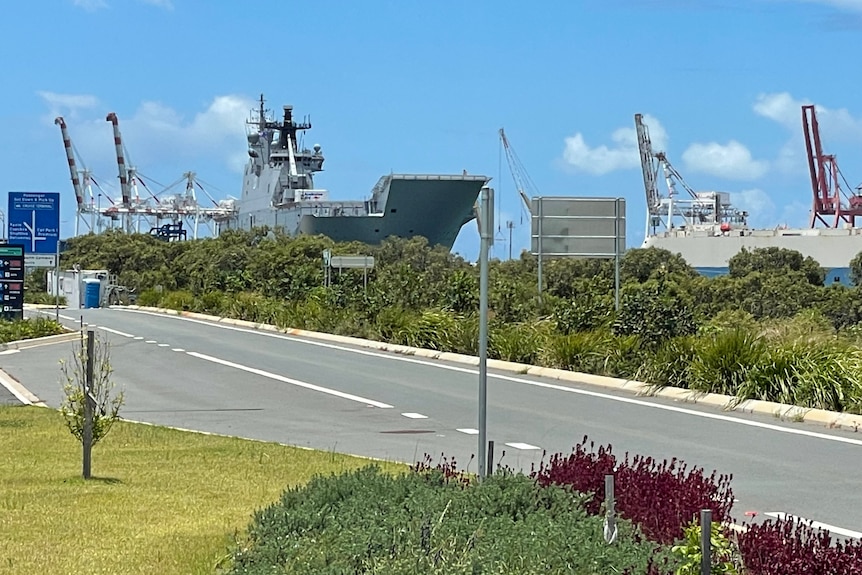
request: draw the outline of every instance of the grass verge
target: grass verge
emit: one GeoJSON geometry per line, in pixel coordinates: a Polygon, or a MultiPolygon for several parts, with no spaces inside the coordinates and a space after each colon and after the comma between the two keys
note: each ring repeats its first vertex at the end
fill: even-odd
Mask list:
{"type": "MultiPolygon", "coordinates": [[[[81,446],[68,432],[58,411],[33,407],[0,407],[0,574],[38,573],[45,575],[74,573],[105,574],[213,574],[219,562],[229,556],[232,544],[249,525],[253,511],[276,501],[287,486],[302,485],[315,475],[327,475],[365,466],[368,460],[332,453],[311,451],[269,443],[191,433],[147,425],[118,422],[108,437],[93,450],[93,480],[81,480],[81,446]]],[[[396,464],[383,464],[386,470],[407,469],[396,464]]]]}

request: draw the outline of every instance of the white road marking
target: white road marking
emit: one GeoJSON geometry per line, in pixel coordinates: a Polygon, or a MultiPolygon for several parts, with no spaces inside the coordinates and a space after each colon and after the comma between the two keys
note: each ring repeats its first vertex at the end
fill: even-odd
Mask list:
{"type": "Polygon", "coordinates": [[[402,416],[413,419],[426,419],[429,417],[427,416],[419,413],[411,412],[401,413],[402,416]]]}
{"type": "Polygon", "coordinates": [[[146,340],[146,342],[144,343],[151,344],[155,344],[158,342],[154,340],[146,340]]]}
{"type": "MultiPolygon", "coordinates": [[[[811,521],[811,525],[816,528],[829,531],[834,534],[858,539],[862,539],[862,532],[847,529],[816,521],[811,521]]],[[[806,523],[810,521],[804,518],[783,512],[764,512],[763,515],[779,519],[789,519],[796,518],[806,523]]]]}
{"type": "MultiPolygon", "coordinates": [[[[862,447],[862,440],[748,420],[736,417],[700,411],[637,399],[622,397],[604,393],[498,374],[489,373],[487,377],[521,384],[613,401],[697,417],[790,434],[854,445],[862,447]]],[[[138,310],[124,310],[127,313],[137,313],[197,323],[220,329],[224,329],[291,341],[304,344],[390,360],[405,362],[474,375],[478,375],[478,370],[474,369],[448,365],[433,361],[417,359],[388,353],[356,349],[340,345],[323,342],[313,341],[300,337],[217,324],[213,322],[138,310]]]]}
{"type": "Polygon", "coordinates": [[[143,337],[141,336],[136,336],[132,339],[137,340],[143,340],[143,337]]]}
{"type": "Polygon", "coordinates": [[[169,344],[164,343],[160,343],[159,342],[158,347],[169,347],[169,344]]]}
{"type": "Polygon", "coordinates": [[[505,443],[505,445],[521,450],[537,450],[541,449],[540,447],[525,443],[515,442],[510,443],[505,443]]]}
{"type": "Polygon", "coordinates": [[[21,351],[18,349],[7,349],[9,350],[0,351],[0,355],[8,355],[18,353],[21,351]]]}
{"type": "Polygon", "coordinates": [[[172,348],[172,351],[177,352],[185,352],[185,350],[181,348],[172,348]]]}
{"type": "Polygon", "coordinates": [[[230,367],[289,384],[349,400],[380,408],[393,408],[393,406],[385,403],[313,384],[265,371],[196,352],[187,352],[190,356],[222,365],[230,367]]]}
{"type": "Polygon", "coordinates": [[[458,428],[457,431],[463,433],[470,435],[476,435],[480,434],[478,429],[468,428],[458,428]]]}
{"type": "Polygon", "coordinates": [[[104,331],[128,338],[133,338],[135,335],[130,334],[117,330],[103,326],[93,326],[104,331]]]}

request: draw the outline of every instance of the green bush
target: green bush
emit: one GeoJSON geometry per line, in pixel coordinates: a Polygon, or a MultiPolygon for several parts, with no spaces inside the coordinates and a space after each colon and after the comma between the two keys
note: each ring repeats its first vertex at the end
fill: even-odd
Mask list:
{"type": "Polygon", "coordinates": [[[0,320],[0,343],[30,339],[65,333],[66,329],[62,325],[51,319],[41,317],[25,319],[21,321],[10,321],[0,320]]]}
{"type": "Polygon", "coordinates": [[[581,498],[562,486],[540,487],[528,477],[501,471],[481,482],[448,481],[440,471],[412,472],[396,476],[384,475],[374,466],[336,476],[315,478],[305,486],[287,490],[279,502],[256,513],[249,530],[249,539],[233,553],[232,574],[252,575],[278,573],[307,574],[377,573],[390,575],[425,574],[453,575],[483,573],[528,575],[543,573],[647,573],[652,562],[664,561],[670,571],[675,564],[668,550],[646,541],[627,521],[619,520],[619,535],[614,545],[604,543],[601,518],[586,514],[581,498]]]}

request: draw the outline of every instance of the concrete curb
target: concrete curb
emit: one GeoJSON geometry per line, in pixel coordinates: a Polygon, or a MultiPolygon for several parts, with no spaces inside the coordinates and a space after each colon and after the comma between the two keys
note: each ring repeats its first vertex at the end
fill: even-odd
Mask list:
{"type": "Polygon", "coordinates": [[[72,331],[67,333],[30,339],[19,340],[0,344],[0,351],[19,350],[65,342],[74,340],[80,337],[79,331],[72,331]]]}
{"type": "Polygon", "coordinates": [[[40,399],[3,370],[0,370],[0,386],[4,387],[24,405],[33,405],[41,407],[47,407],[40,399]]]}
{"type": "MultiPolygon", "coordinates": [[[[490,369],[543,377],[571,383],[585,384],[607,389],[628,392],[638,396],[651,396],[667,398],[678,402],[713,406],[725,411],[772,416],[783,421],[812,423],[835,429],[840,429],[858,432],[862,426],[862,415],[850,414],[757,400],[738,401],[734,396],[699,392],[675,387],[653,388],[649,383],[545,367],[535,366],[500,360],[489,359],[486,366],[490,369]]],[[[272,325],[190,312],[134,305],[136,306],[111,306],[121,309],[131,309],[177,316],[259,330],[275,332],[402,354],[476,366],[479,361],[478,357],[448,352],[424,349],[292,328],[282,329],[272,325]]]]}

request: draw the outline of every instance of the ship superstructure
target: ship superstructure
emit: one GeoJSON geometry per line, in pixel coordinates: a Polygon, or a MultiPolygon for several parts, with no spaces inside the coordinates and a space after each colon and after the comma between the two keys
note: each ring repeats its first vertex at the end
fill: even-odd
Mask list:
{"type": "Polygon", "coordinates": [[[425,236],[431,245],[440,244],[451,248],[462,226],[475,217],[473,209],[480,190],[490,180],[486,176],[462,174],[458,175],[394,174],[381,177],[366,200],[331,200],[328,190],[315,186],[314,176],[323,170],[324,156],[320,145],[316,144],[309,149],[301,144],[301,134],[312,127],[308,118],[296,120],[292,106],[284,106],[282,120],[275,121],[261,96],[260,105],[247,122],[249,160],[244,170],[241,196],[236,201],[237,217],[220,222],[219,229],[247,229],[264,225],[284,230],[288,235],[309,234],[323,234],[336,241],[358,241],[374,245],[389,236],[407,237],[425,236]]]}
{"type": "Polygon", "coordinates": [[[834,156],[823,154],[814,105],[802,107],[803,123],[814,197],[809,228],[790,228],[783,226],[767,229],[752,229],[748,223],[749,214],[734,207],[729,193],[713,191],[696,192],[687,184],[662,151],[654,151],[642,115],[636,113],[635,118],[647,206],[646,234],[642,247],[659,247],[680,254],[687,262],[703,274],[712,276],[727,273],[729,260],[743,249],[776,247],[794,250],[811,257],[826,269],[826,283],[848,283],[849,263],[862,249],[862,229],[855,226],[855,218],[862,215],[862,199],[857,188],[848,198],[840,186],[841,175],[834,156]],[[660,178],[664,180],[666,191],[661,191],[660,178]]]}

